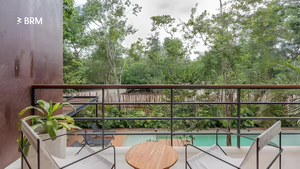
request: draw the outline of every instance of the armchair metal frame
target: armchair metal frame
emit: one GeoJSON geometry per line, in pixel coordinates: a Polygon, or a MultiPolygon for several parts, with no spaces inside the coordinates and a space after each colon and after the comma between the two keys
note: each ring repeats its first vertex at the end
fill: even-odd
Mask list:
{"type": "MultiPolygon", "coordinates": [[[[112,167],[112,169],[116,169],[116,155],[115,148],[114,146],[110,146],[95,152],[91,154],[81,158],[64,166],[59,168],[59,169],[63,169],[72,165],[76,163],[94,155],[101,152],[106,150],[110,148],[113,148],[114,154],[114,163],[112,167]]],[[[21,129],[21,144],[20,148],[21,156],[21,169],[23,169],[23,159],[25,160],[26,164],[29,168],[29,169],[33,169],[32,168],[29,163],[24,153],[24,147],[31,145],[32,144],[29,144],[23,145],[23,133],[21,129]]],[[[38,161],[37,169],[40,169],[40,139],[37,139],[37,163],[38,161]]],[[[64,134],[49,138],[43,140],[41,141],[46,141],[51,139],[54,138],[60,137],[66,135],[74,135],[71,133],[74,133],[82,130],[78,130],[78,131],[69,132],[64,134]]],[[[76,154],[76,155],[84,148],[86,144],[84,144],[81,148],[76,154]]]]}
{"type": "MultiPolygon", "coordinates": [[[[238,169],[240,169],[240,167],[236,166],[235,165],[228,162],[210,153],[209,153],[202,149],[191,144],[187,144],[186,146],[185,144],[185,164],[186,162],[185,168],[187,169],[187,165],[190,169],[192,169],[187,160],[187,155],[188,151],[187,150],[188,146],[190,146],[207,154],[217,159],[234,167],[238,169]]],[[[280,149],[278,153],[271,162],[266,169],[270,169],[270,168],[274,163],[277,159],[279,156],[279,169],[281,169],[281,154],[283,150],[281,144],[281,132],[279,132],[279,146],[273,145],[268,143],[267,145],[280,149]]],[[[256,140],[249,137],[239,134],[224,130],[217,130],[216,133],[216,144],[223,152],[227,157],[227,155],[223,149],[219,146],[218,141],[218,132],[221,131],[227,133],[231,135],[235,135],[243,137],[252,140],[256,140]]],[[[258,148],[256,148],[256,169],[259,169],[259,153],[258,148]]],[[[257,140],[257,147],[259,142],[257,140]]]]}

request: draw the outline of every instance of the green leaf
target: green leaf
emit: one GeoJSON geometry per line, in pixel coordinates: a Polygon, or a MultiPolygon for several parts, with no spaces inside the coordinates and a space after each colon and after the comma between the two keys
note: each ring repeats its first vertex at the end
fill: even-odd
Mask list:
{"type": "Polygon", "coordinates": [[[53,112],[58,109],[58,108],[60,104],[61,103],[57,103],[53,106],[52,110],[53,112]]]}
{"type": "Polygon", "coordinates": [[[54,111],[52,109],[52,102],[50,99],[50,102],[49,107],[50,105],[47,117],[47,121],[51,119],[50,118],[52,115],[54,111]]]}
{"type": "Polygon", "coordinates": [[[74,112],[76,112],[76,110],[73,106],[73,105],[67,102],[63,102],[57,109],[58,109],[65,106],[67,104],[71,106],[74,112]]]}
{"type": "MultiPolygon", "coordinates": [[[[29,147],[31,146],[27,145],[29,146],[23,147],[23,151],[26,157],[27,155],[28,157],[29,147]]],[[[29,144],[30,143],[26,137],[24,135],[23,140],[23,146],[29,144]]],[[[18,148],[18,152],[20,152],[21,142],[21,138],[18,138],[17,141],[19,144],[18,148]]]]}
{"type": "Polygon", "coordinates": [[[27,110],[31,109],[35,109],[42,113],[43,114],[45,113],[40,109],[36,107],[32,106],[29,106],[25,108],[19,113],[19,117],[23,115],[27,110]]]}
{"type": "MultiPolygon", "coordinates": [[[[28,152],[29,152],[30,145],[29,145],[25,147],[24,148],[24,155],[27,156],[28,156],[28,152]]],[[[29,141],[26,143],[29,144],[29,141]]]]}
{"type": "Polygon", "coordinates": [[[60,122],[57,124],[61,125],[65,128],[69,130],[71,130],[71,127],[69,126],[70,125],[65,122],[60,122]]]}
{"type": "Polygon", "coordinates": [[[18,128],[20,131],[21,127],[21,121],[24,120],[24,121],[29,120],[33,118],[39,117],[41,116],[35,115],[30,115],[32,116],[28,116],[24,118],[22,118],[19,122],[18,128]]]}
{"type": "Polygon", "coordinates": [[[69,124],[70,127],[76,129],[81,130],[81,128],[72,124],[69,124]]]}
{"type": "Polygon", "coordinates": [[[72,117],[65,115],[64,114],[65,119],[70,122],[70,123],[74,125],[75,123],[74,119],[72,117]]]}
{"type": "Polygon", "coordinates": [[[65,115],[55,115],[49,118],[52,119],[63,120],[67,119],[65,117],[65,115]]]}
{"type": "Polygon", "coordinates": [[[30,127],[35,131],[38,127],[43,127],[43,125],[41,124],[37,124],[30,127]]]}
{"type": "Polygon", "coordinates": [[[55,119],[50,120],[52,121],[53,125],[57,131],[58,129],[58,121],[55,119]]]}
{"type": "Polygon", "coordinates": [[[35,124],[35,122],[44,123],[41,117],[39,116],[35,117],[31,119],[31,124],[35,124]]]}
{"type": "MultiPolygon", "coordinates": [[[[56,120],[50,120],[52,121],[47,121],[46,123],[47,127],[47,131],[50,137],[55,137],[57,135],[57,131],[58,123],[56,120]]],[[[54,140],[57,138],[52,138],[52,140],[54,140]]]]}
{"type": "Polygon", "coordinates": [[[52,100],[50,100],[49,107],[50,105],[48,112],[52,114],[53,112],[53,108],[52,110],[53,105],[52,104],[52,100]]]}
{"type": "Polygon", "coordinates": [[[42,100],[38,100],[37,102],[43,109],[47,111],[48,114],[49,112],[50,104],[47,102],[42,100]]]}

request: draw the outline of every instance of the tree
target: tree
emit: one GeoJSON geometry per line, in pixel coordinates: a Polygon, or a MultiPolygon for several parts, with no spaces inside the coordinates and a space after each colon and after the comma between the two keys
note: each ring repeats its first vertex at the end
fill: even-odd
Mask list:
{"type": "Polygon", "coordinates": [[[180,69],[181,71],[183,67],[182,65],[184,61],[182,60],[186,58],[187,51],[181,39],[174,37],[174,35],[178,30],[178,25],[174,25],[176,20],[169,15],[165,15],[159,16],[160,15],[156,16],[152,16],[151,18],[152,22],[152,27],[151,31],[158,35],[157,31],[163,28],[165,32],[169,34],[171,36],[165,38],[163,43],[163,47],[164,51],[163,56],[164,57],[166,62],[165,62],[169,70],[169,71],[165,73],[166,82],[172,84],[176,83],[180,83],[179,76],[179,72],[181,72],[180,69]]]}
{"type": "Polygon", "coordinates": [[[65,40],[66,47],[67,47],[72,50],[74,55],[78,58],[80,58],[84,57],[83,54],[84,50],[86,50],[90,47],[92,46],[91,39],[91,38],[87,32],[87,30],[88,26],[89,26],[84,17],[82,9],[80,7],[74,8],[72,19],[68,20],[68,33],[71,35],[69,35],[67,40],[65,40]]]}
{"type": "MultiPolygon", "coordinates": [[[[91,29],[89,33],[95,38],[93,40],[96,45],[99,45],[101,43],[105,44],[106,54],[107,59],[110,66],[113,72],[113,76],[115,80],[115,84],[121,84],[122,79],[122,75],[126,62],[126,58],[123,65],[117,65],[117,61],[122,55],[125,51],[121,44],[126,36],[133,34],[137,31],[133,26],[126,23],[127,19],[125,14],[126,6],[124,5],[130,6],[130,2],[127,0],[125,4],[121,1],[111,0],[102,0],[104,1],[96,0],[90,0],[84,5],[83,9],[85,18],[89,24],[93,24],[98,28],[91,29]]],[[[140,11],[134,12],[136,13],[140,11]]]]}
{"type": "MultiPolygon", "coordinates": [[[[71,40],[71,43],[73,38],[74,38],[74,34],[73,29],[70,29],[70,28],[76,19],[78,14],[78,12],[76,8],[74,8],[74,0],[64,0],[63,3],[63,38],[64,42],[63,51],[63,83],[66,84],[85,84],[86,80],[84,74],[84,70],[83,65],[81,61],[78,56],[78,52],[76,58],[67,46],[71,40]]],[[[81,32],[84,30],[80,29],[76,32],[81,32]]]]}
{"type": "Polygon", "coordinates": [[[63,62],[63,83],[66,84],[85,84],[86,82],[85,72],[84,67],[80,59],[79,59],[72,54],[73,53],[69,51],[65,48],[63,48],[63,57],[64,55],[63,62]]]}
{"type": "MultiPolygon", "coordinates": [[[[105,46],[106,58],[110,66],[114,80],[117,85],[122,83],[122,77],[125,65],[126,65],[126,57],[123,61],[124,54],[126,50],[122,45],[123,40],[124,41],[125,37],[131,34],[134,34],[137,30],[132,27],[134,26],[127,24],[126,11],[126,6],[130,8],[131,4],[129,0],[124,3],[120,0],[90,0],[84,5],[83,10],[83,14],[86,21],[89,26],[93,24],[96,28],[88,28],[90,29],[89,33],[92,38],[92,40],[96,47],[101,50],[100,46],[103,45],[105,46]]],[[[133,14],[136,14],[142,10],[138,5],[134,5],[133,14]]],[[[120,95],[119,90],[117,90],[119,100],[120,102],[120,95]]]]}
{"type": "Polygon", "coordinates": [[[71,35],[70,31],[69,33],[68,24],[69,20],[71,20],[74,13],[74,0],[63,0],[63,39],[68,39],[71,35]]]}
{"type": "MultiPolygon", "coordinates": [[[[219,0],[220,7],[219,10],[219,14],[213,15],[210,18],[207,11],[204,11],[201,15],[196,16],[197,8],[198,3],[192,10],[191,17],[187,23],[183,23],[184,25],[183,29],[185,32],[185,38],[190,39],[198,38],[199,39],[193,40],[194,44],[192,45],[199,43],[199,40],[204,42],[204,44],[209,46],[212,56],[221,61],[220,65],[222,69],[222,84],[234,84],[234,78],[233,74],[235,67],[235,58],[238,57],[239,47],[237,38],[239,37],[239,33],[237,21],[238,17],[236,18],[230,15],[231,11],[226,9],[223,4],[221,0],[219,0]]],[[[233,97],[234,91],[229,89],[223,91],[222,94],[221,101],[226,102],[233,102],[233,97]]],[[[231,113],[232,105],[226,104],[227,105],[222,105],[223,111],[226,117],[231,117],[231,113]]],[[[227,137],[227,145],[231,147],[231,140],[229,134],[227,137]]],[[[228,120],[227,128],[230,132],[230,124],[228,120]]]]}

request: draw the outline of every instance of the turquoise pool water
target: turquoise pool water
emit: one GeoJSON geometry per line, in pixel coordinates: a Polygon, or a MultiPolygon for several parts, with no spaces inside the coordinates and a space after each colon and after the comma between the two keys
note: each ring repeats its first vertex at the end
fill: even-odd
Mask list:
{"type": "MultiPolygon", "coordinates": [[[[171,136],[159,135],[127,135],[125,139],[123,145],[124,146],[132,146],[139,143],[143,142],[152,141],[157,141],[160,139],[169,139],[170,137],[171,136]]],[[[195,139],[193,142],[195,146],[212,146],[216,141],[216,136],[214,135],[194,135],[195,139]]],[[[282,135],[282,146],[300,146],[300,135],[282,135]]],[[[226,135],[219,135],[218,140],[219,145],[222,146],[226,146],[226,135]]],[[[253,141],[248,139],[244,138],[241,137],[241,146],[251,146],[251,145],[253,141]]],[[[236,146],[237,144],[237,138],[234,134],[232,137],[232,146],[236,146]]],[[[269,143],[278,145],[279,141],[278,136],[277,136],[269,143]]],[[[254,138],[258,135],[247,135],[247,137],[254,138]]],[[[174,136],[173,138],[175,139],[180,137],[182,138],[186,138],[183,136],[174,136]]],[[[186,139],[191,140],[188,136],[186,139]]]]}

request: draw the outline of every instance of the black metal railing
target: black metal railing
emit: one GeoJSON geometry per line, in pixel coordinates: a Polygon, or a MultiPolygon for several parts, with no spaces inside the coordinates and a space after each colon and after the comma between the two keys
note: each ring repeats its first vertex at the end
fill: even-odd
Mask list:
{"type": "MultiPolygon", "coordinates": [[[[151,132],[143,133],[139,132],[133,133],[116,133],[113,135],[170,135],[171,139],[171,146],[173,146],[173,135],[215,135],[215,133],[184,132],[173,132],[173,120],[188,120],[192,119],[201,120],[209,119],[214,120],[237,120],[237,135],[241,134],[241,120],[258,120],[256,119],[267,120],[273,119],[280,120],[296,120],[300,119],[300,117],[241,117],[241,112],[240,114],[242,104],[300,104],[300,102],[241,102],[241,89],[300,89],[300,85],[52,85],[36,84],[32,86],[32,105],[36,105],[37,95],[37,90],[40,89],[102,89],[102,102],[82,102],[70,103],[76,105],[76,104],[87,105],[96,105],[96,112],[97,110],[97,105],[102,105],[102,117],[74,117],[74,120],[97,120],[102,121],[102,138],[106,135],[108,135],[104,133],[104,121],[107,120],[170,120],[170,132],[151,132]],[[105,103],[105,89],[169,89],[171,92],[170,102],[123,102],[105,103]],[[176,89],[236,89],[237,97],[237,102],[174,102],[173,95],[173,90],[176,89]],[[237,105],[237,117],[174,117],[173,110],[173,106],[181,104],[233,104],[237,105]],[[104,112],[105,105],[152,105],[150,104],[170,105],[171,114],[170,117],[105,117],[104,112]]],[[[237,147],[240,148],[240,136],[237,136],[237,147]]],[[[291,132],[287,134],[300,134],[295,132],[291,132]]],[[[103,143],[102,145],[104,149],[104,139],[102,139],[103,143]]],[[[250,133],[253,134],[260,134],[258,133],[250,133]]]]}

